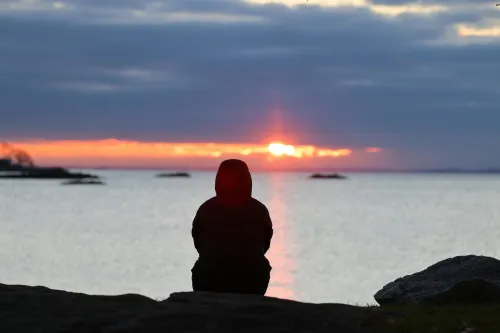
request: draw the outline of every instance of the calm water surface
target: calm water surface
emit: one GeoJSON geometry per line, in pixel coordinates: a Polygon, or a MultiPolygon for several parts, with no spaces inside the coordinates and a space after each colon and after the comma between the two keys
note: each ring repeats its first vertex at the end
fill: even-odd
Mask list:
{"type": "MultiPolygon", "coordinates": [[[[275,233],[268,257],[273,267],[271,284],[267,295],[317,302],[373,303],[373,294],[386,283],[402,275],[414,272],[449,256],[473,253],[500,257],[500,176],[478,175],[353,174],[349,181],[308,180],[305,173],[255,173],[254,178],[254,196],[267,205],[273,218],[275,233]]],[[[58,181],[0,181],[0,283],[38,285],[81,292],[106,294],[141,293],[154,298],[165,298],[172,292],[191,289],[190,270],[196,258],[190,234],[192,219],[199,205],[213,194],[214,173],[194,173],[192,179],[154,179],[154,172],[117,172],[103,171],[109,186],[61,186],[58,181]]]]}

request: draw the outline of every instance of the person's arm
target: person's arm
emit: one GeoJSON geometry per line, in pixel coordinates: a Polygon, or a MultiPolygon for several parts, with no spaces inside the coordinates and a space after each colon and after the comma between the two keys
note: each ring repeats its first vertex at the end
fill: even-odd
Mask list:
{"type": "Polygon", "coordinates": [[[201,214],[200,213],[201,207],[199,208],[193,220],[192,226],[192,230],[191,232],[195,248],[199,254],[200,251],[199,236],[201,220],[200,216],[201,214]]]}
{"type": "Polygon", "coordinates": [[[267,208],[265,208],[264,217],[264,254],[269,250],[271,242],[273,235],[273,224],[271,219],[270,214],[267,208]]]}

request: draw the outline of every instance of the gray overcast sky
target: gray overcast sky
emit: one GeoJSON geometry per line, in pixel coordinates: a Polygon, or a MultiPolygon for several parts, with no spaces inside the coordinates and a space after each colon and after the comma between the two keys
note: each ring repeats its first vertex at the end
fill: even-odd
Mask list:
{"type": "Polygon", "coordinates": [[[287,0],[278,1],[196,0],[74,0],[70,1],[28,0],[1,0],[0,5],[0,137],[10,139],[46,138],[51,139],[87,139],[112,137],[137,140],[240,142],[258,142],[277,130],[303,144],[351,147],[379,146],[397,153],[396,165],[410,163],[416,167],[483,167],[500,166],[500,10],[493,1],[441,0],[410,1],[398,0],[287,0]]]}

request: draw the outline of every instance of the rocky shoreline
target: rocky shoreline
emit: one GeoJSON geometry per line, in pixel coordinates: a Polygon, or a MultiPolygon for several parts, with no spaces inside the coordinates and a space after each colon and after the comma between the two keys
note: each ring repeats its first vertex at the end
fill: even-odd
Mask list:
{"type": "Polygon", "coordinates": [[[89,333],[104,332],[108,333],[157,332],[282,332],[313,332],[362,333],[379,332],[369,327],[389,315],[376,309],[364,308],[340,304],[313,304],[252,295],[232,295],[188,292],[172,294],[167,300],[156,301],[141,295],[129,294],[114,296],[98,296],[54,290],[47,288],[0,284],[0,332],[33,333],[47,332],[68,333],[89,333]]]}
{"type": "Polygon", "coordinates": [[[486,332],[500,332],[500,319],[497,314],[500,309],[500,261],[493,258],[473,255],[455,257],[441,261],[420,272],[400,278],[388,284],[374,295],[382,307],[363,307],[341,304],[314,304],[261,296],[186,292],[172,293],[168,299],[159,301],[135,294],[104,296],[75,293],[41,287],[0,284],[0,333],[36,333],[45,332],[70,333],[194,332],[334,332],[338,333],[449,332],[459,333],[486,332]]]}

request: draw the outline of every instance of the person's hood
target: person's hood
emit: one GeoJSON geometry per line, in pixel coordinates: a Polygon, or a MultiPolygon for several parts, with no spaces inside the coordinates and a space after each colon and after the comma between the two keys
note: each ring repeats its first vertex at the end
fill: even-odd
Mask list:
{"type": "Polygon", "coordinates": [[[232,205],[236,205],[247,202],[251,198],[252,192],[252,178],[248,166],[244,161],[236,159],[230,159],[222,162],[218,169],[215,181],[215,190],[217,199],[223,204],[232,205]]]}

